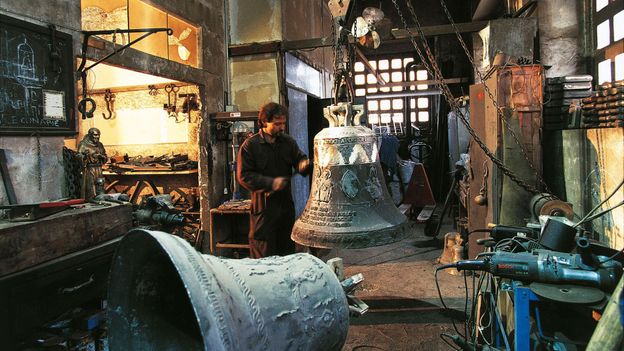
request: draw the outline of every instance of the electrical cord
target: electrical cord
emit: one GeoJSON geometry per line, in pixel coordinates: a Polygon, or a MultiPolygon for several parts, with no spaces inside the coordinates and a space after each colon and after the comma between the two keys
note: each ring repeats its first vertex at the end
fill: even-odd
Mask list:
{"type": "Polygon", "coordinates": [[[620,206],[624,205],[624,200],[619,203],[615,205],[589,217],[587,217],[583,220],[574,225],[573,228],[575,228],[584,223],[593,221],[594,220],[598,218],[620,206]]]}
{"type": "Polygon", "coordinates": [[[454,339],[452,335],[447,333],[440,333],[440,338],[453,350],[459,351],[462,349],[457,347],[446,339],[447,338],[451,340],[452,341],[454,341],[454,339]]]}
{"type": "Polygon", "coordinates": [[[599,265],[601,265],[609,261],[614,259],[619,255],[623,253],[624,253],[624,248],[623,248],[611,256],[602,261],[599,262],[599,265]]]}
{"type": "Polygon", "coordinates": [[[612,197],[624,184],[624,179],[622,179],[622,180],[618,186],[601,202],[589,211],[574,227],[575,228],[586,221],[591,214],[598,209],[612,197]]]}
{"type": "MultiPolygon", "coordinates": [[[[445,310],[450,312],[450,309],[446,304],[443,299],[443,298],[440,287],[438,277],[438,272],[445,269],[452,268],[456,268],[456,264],[447,264],[436,268],[434,275],[434,277],[439,298],[443,307],[445,310]]],[[[466,339],[466,338],[459,330],[452,316],[451,317],[451,322],[456,333],[463,338],[466,339]]]]}

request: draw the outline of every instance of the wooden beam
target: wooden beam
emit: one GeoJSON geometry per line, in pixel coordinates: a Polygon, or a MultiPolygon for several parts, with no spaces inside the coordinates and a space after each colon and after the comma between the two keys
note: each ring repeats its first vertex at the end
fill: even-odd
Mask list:
{"type": "Polygon", "coordinates": [[[272,42],[253,43],[237,45],[230,45],[228,49],[229,53],[229,57],[252,55],[268,53],[274,53],[280,51],[281,41],[270,41],[272,42]]]}
{"type": "Polygon", "coordinates": [[[376,69],[374,69],[368,60],[360,49],[356,46],[354,46],[356,55],[363,63],[368,71],[372,74],[376,76],[377,81],[380,85],[384,85],[387,83],[383,78],[378,72],[376,69]]]}
{"type": "MultiPolygon", "coordinates": [[[[451,24],[445,25],[425,26],[421,28],[425,36],[436,36],[441,35],[454,34],[455,30],[451,24]]],[[[477,22],[456,23],[457,30],[461,33],[478,32],[488,25],[489,21],[475,21],[477,22]]],[[[393,28],[391,31],[392,36],[396,39],[404,39],[410,37],[408,31],[404,29],[393,28]]],[[[414,37],[418,36],[417,28],[408,28],[414,37]]]]}
{"type": "Polygon", "coordinates": [[[300,40],[286,41],[282,42],[282,49],[285,51],[291,51],[305,49],[309,49],[325,47],[330,47],[334,45],[334,40],[329,36],[327,37],[317,38],[300,40]]]}

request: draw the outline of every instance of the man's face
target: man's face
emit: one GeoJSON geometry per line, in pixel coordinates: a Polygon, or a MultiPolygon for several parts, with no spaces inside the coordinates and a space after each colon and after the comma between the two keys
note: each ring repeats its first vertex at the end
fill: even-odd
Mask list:
{"type": "Polygon", "coordinates": [[[90,132],[91,140],[96,143],[99,142],[100,136],[100,132],[92,132],[91,134],[90,132]]]}
{"type": "Polygon", "coordinates": [[[265,131],[269,134],[275,137],[280,136],[285,133],[286,127],[287,117],[285,116],[274,116],[271,122],[267,122],[266,124],[265,131]]]}

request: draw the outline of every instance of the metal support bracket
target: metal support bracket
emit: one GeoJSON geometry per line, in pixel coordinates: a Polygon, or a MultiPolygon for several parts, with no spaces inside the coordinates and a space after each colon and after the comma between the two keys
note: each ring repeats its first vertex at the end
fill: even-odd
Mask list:
{"type": "Polygon", "coordinates": [[[127,48],[154,33],[161,32],[166,32],[168,36],[173,34],[173,30],[170,28],[142,28],[138,29],[121,29],[109,30],[87,31],[80,32],[83,36],[81,58],[81,62],[76,72],[76,80],[82,79],[82,98],[79,103],[78,108],[82,115],[82,119],[91,118],[95,109],[95,102],[87,96],[86,72],[94,67],[127,48]],[[137,33],[144,33],[144,34],[117,49],[116,44],[114,50],[110,53],[89,66],[85,68],[87,59],[87,50],[89,37],[93,35],[115,35],[118,33],[122,34],[137,33]],[[92,104],[91,108],[87,109],[86,104],[90,103],[92,104]]]}

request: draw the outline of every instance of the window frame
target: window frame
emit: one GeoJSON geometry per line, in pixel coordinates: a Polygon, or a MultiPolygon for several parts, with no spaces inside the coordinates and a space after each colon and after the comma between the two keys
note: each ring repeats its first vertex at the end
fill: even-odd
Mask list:
{"type": "Polygon", "coordinates": [[[367,113],[367,125],[374,130],[379,126],[389,127],[390,133],[400,138],[410,137],[414,135],[413,126],[418,127],[421,133],[430,129],[432,121],[432,109],[434,105],[433,96],[426,95],[420,96],[386,97],[381,96],[369,97],[373,95],[391,93],[398,93],[431,89],[434,84],[416,84],[416,80],[409,80],[411,71],[415,79],[419,71],[423,71],[427,75],[426,82],[431,80],[423,66],[415,63],[417,62],[412,54],[395,55],[382,55],[371,57],[369,61],[378,74],[383,76],[388,83],[400,83],[413,82],[415,84],[403,86],[399,85],[387,87],[382,86],[374,79],[369,79],[372,75],[361,61],[355,61],[353,72],[355,81],[361,82],[363,78],[355,77],[364,74],[365,84],[354,84],[354,89],[357,98],[363,98],[367,113]],[[393,59],[400,59],[402,63],[402,68],[393,67],[393,59]],[[427,107],[418,107],[418,99],[427,99],[427,107]],[[424,112],[429,116],[427,121],[420,120],[418,116],[424,112]],[[390,104],[390,110],[381,109],[382,101],[390,104]],[[402,80],[396,82],[398,72],[401,72],[402,80]],[[415,114],[416,120],[411,122],[411,113],[415,114]],[[377,109],[369,109],[373,104],[377,104],[377,109]],[[389,117],[390,121],[382,122],[382,113],[385,121],[389,117]],[[416,108],[410,107],[413,99],[416,108]],[[401,118],[402,122],[398,122],[395,117],[401,118]],[[368,123],[373,116],[373,123],[368,123]],[[385,60],[389,62],[385,68],[385,60]],[[407,66],[412,68],[408,71],[407,66]],[[391,106],[395,104],[402,106],[391,106]]]}
{"type": "MultiPolygon", "coordinates": [[[[593,52],[593,60],[594,80],[597,84],[601,84],[599,69],[600,64],[607,60],[611,60],[610,64],[611,72],[608,82],[614,82],[616,73],[616,56],[620,54],[624,53],[624,37],[614,41],[614,16],[624,10],[624,0],[610,0],[606,6],[598,11],[596,11],[597,0],[587,0],[590,2],[591,14],[591,31],[592,39],[590,52],[593,52]],[[601,48],[597,49],[598,41],[598,35],[597,26],[609,20],[609,43],[605,46],[601,48]]],[[[624,66],[619,69],[624,70],[624,66]]]]}

